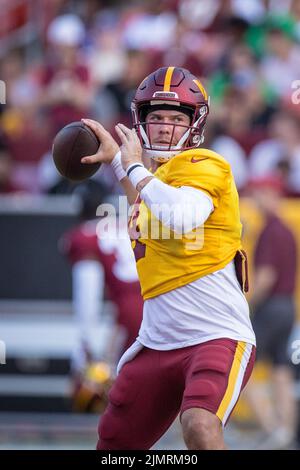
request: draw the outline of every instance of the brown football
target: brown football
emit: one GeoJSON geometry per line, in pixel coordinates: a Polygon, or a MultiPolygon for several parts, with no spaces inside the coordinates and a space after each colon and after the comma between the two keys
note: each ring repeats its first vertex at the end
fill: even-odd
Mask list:
{"type": "Polygon", "coordinates": [[[81,181],[92,176],[100,167],[102,163],[88,164],[81,163],[81,159],[85,156],[92,155],[96,153],[99,147],[100,143],[97,137],[91,129],[81,122],[77,121],[69,124],[62,128],[55,137],[53,142],[52,153],[54,162],[57,169],[61,175],[73,181],[81,181]]]}

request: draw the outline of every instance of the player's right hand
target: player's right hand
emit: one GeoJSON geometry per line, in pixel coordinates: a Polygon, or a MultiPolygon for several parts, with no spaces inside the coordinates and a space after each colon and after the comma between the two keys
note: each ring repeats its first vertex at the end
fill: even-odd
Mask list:
{"type": "Polygon", "coordinates": [[[83,157],[80,161],[85,164],[98,163],[105,163],[110,164],[114,158],[116,154],[120,149],[118,144],[107,130],[98,122],[94,120],[88,119],[81,119],[81,121],[91,129],[99,139],[100,145],[96,154],[83,157]]]}

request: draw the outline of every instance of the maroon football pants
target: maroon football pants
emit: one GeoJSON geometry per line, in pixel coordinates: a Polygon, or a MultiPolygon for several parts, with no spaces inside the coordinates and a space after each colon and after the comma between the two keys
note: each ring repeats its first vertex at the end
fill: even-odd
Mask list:
{"type": "Polygon", "coordinates": [[[143,348],[134,359],[124,365],[110,392],[109,399],[109,405],[100,420],[98,450],[106,450],[149,449],[162,436],[172,423],[178,414],[190,408],[203,408],[217,415],[224,426],[237,401],[241,391],[247,383],[253,368],[255,357],[255,347],[246,343],[223,338],[180,349],[167,351],[160,351],[147,348],[143,348]]]}

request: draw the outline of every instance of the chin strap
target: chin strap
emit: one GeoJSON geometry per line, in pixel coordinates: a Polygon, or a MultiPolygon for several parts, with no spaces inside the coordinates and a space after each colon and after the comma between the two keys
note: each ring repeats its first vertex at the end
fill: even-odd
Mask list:
{"type": "Polygon", "coordinates": [[[143,157],[150,158],[156,161],[161,163],[166,162],[176,155],[181,152],[178,150],[174,151],[168,150],[169,151],[147,149],[143,148],[143,157]]]}

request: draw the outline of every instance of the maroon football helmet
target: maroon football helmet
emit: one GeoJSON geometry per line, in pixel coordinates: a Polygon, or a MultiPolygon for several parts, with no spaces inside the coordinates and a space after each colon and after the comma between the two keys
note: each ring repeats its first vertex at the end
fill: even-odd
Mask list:
{"type": "MultiPolygon", "coordinates": [[[[209,110],[209,102],[207,94],[203,86],[199,80],[186,69],[178,67],[162,67],[145,78],[139,86],[133,99],[131,108],[133,116],[133,123],[142,144],[144,151],[144,155],[161,162],[165,162],[182,151],[199,147],[204,140],[204,128],[209,110]],[[146,117],[149,112],[157,110],[171,109],[175,109],[190,116],[190,126],[180,124],[186,130],[175,146],[172,143],[175,127],[179,126],[179,124],[170,124],[173,128],[169,146],[161,146],[152,144],[148,129],[149,124],[146,124],[146,117]]],[[[160,123],[151,123],[151,125],[156,125],[160,123]]]]}

